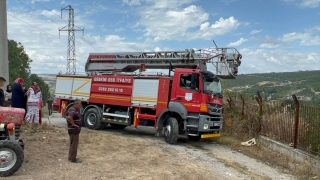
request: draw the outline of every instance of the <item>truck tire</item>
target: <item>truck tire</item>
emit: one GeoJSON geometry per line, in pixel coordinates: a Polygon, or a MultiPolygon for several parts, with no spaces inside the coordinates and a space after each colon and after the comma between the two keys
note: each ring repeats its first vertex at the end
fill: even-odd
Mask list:
{"type": "Polygon", "coordinates": [[[114,124],[110,124],[110,126],[114,129],[123,129],[127,127],[126,125],[114,124]]]}
{"type": "Polygon", "coordinates": [[[172,117],[171,117],[167,119],[165,125],[165,130],[164,134],[165,138],[165,141],[170,144],[174,144],[176,143],[178,139],[179,129],[178,123],[176,118],[172,117]]]}
{"type": "Polygon", "coordinates": [[[8,141],[3,141],[5,142],[0,143],[0,177],[4,177],[9,176],[16,172],[22,165],[24,160],[24,153],[22,149],[17,143],[8,141]]]}
{"type": "Polygon", "coordinates": [[[100,115],[98,110],[95,108],[91,108],[89,109],[85,112],[84,121],[86,127],[90,129],[98,130],[101,129],[103,124],[101,122],[101,115],[100,115]]]}
{"type": "Polygon", "coordinates": [[[201,139],[201,135],[196,136],[192,136],[188,135],[189,140],[194,141],[199,141],[201,139]]]}

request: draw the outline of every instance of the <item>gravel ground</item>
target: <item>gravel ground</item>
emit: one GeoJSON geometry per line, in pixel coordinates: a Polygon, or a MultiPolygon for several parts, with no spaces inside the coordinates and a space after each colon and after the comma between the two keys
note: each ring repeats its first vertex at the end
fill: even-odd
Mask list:
{"type": "Polygon", "coordinates": [[[66,160],[68,148],[68,136],[66,132],[66,121],[57,114],[55,114],[49,119],[44,117],[43,121],[52,124],[57,125],[57,127],[48,127],[44,129],[39,128],[36,133],[32,133],[30,129],[26,128],[22,134],[24,140],[26,145],[25,154],[25,162],[18,172],[5,179],[106,179],[209,179],[227,180],[256,179],[296,179],[292,175],[286,174],[281,170],[249,157],[211,140],[202,140],[198,142],[189,141],[187,138],[181,137],[176,145],[170,145],[166,143],[163,138],[154,136],[155,130],[152,128],[140,127],[136,128],[128,127],[123,130],[115,130],[108,127],[106,129],[98,131],[83,128],[80,138],[79,151],[78,155],[84,162],[80,164],[72,164],[66,160]]]}

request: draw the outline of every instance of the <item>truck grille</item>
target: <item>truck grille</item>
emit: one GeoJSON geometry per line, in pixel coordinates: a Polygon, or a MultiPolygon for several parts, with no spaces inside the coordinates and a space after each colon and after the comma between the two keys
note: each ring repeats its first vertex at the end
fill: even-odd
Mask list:
{"type": "Polygon", "coordinates": [[[217,115],[222,113],[222,106],[215,104],[206,104],[208,105],[208,109],[210,114],[216,114],[217,115]]]}

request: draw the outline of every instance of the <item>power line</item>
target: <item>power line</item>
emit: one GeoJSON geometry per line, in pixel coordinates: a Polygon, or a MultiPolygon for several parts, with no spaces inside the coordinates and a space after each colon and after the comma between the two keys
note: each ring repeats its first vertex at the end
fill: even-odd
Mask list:
{"type": "Polygon", "coordinates": [[[90,44],[87,42],[87,41],[83,36],[82,38],[83,40],[94,49],[99,53],[99,51],[90,44]]]}
{"type": "Polygon", "coordinates": [[[33,1],[44,8],[49,11],[53,14],[57,16],[66,22],[69,22],[61,17],[63,16],[58,15],[47,8],[36,1],[33,1]]]}
{"type": "MultiPolygon", "coordinates": [[[[19,0],[16,1],[18,1],[26,6],[40,14],[53,22],[60,26],[62,26],[49,18],[38,12],[32,8],[23,3],[19,0]]],[[[59,17],[60,17],[60,16],[56,14],[47,8],[36,1],[33,2],[35,2],[39,5],[51,12],[59,17]]],[[[83,37],[81,38],[90,46],[95,50],[98,52],[100,52],[95,48],[83,37]]],[[[62,15],[61,18],[62,19],[66,22],[68,22],[62,18],[62,15]]]]}
{"type": "Polygon", "coordinates": [[[57,38],[58,39],[63,42],[67,44],[68,43],[62,40],[58,38],[60,37],[54,35],[50,33],[48,33],[43,30],[42,30],[39,28],[29,23],[18,18],[14,16],[9,13],[7,13],[8,15],[16,19],[29,25],[37,29],[45,34],[50,35],[57,38]]]}
{"type": "Polygon", "coordinates": [[[27,5],[19,0],[16,0],[19,2],[29,8],[41,15],[46,18],[58,25],[60,26],[62,26],[51,19],[44,15],[40,13],[31,7],[27,5]]]}

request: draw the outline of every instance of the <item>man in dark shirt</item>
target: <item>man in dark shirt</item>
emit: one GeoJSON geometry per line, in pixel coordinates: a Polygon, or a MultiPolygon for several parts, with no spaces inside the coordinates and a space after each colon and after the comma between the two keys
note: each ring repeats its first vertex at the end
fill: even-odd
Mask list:
{"type": "Polygon", "coordinates": [[[5,78],[1,77],[0,76],[0,106],[3,106],[5,99],[4,92],[1,88],[2,88],[6,81],[5,78]]]}
{"type": "Polygon", "coordinates": [[[51,98],[49,98],[47,102],[47,107],[49,112],[49,116],[53,115],[52,114],[52,104],[53,102],[51,98]]]}
{"type": "Polygon", "coordinates": [[[71,162],[76,163],[81,163],[82,161],[77,158],[77,151],[79,140],[79,136],[81,129],[81,122],[80,109],[82,105],[81,101],[77,99],[74,102],[73,106],[69,108],[66,114],[66,116],[68,127],[68,132],[70,139],[70,143],[68,160],[71,162]]]}

